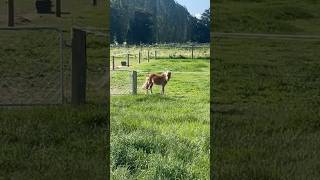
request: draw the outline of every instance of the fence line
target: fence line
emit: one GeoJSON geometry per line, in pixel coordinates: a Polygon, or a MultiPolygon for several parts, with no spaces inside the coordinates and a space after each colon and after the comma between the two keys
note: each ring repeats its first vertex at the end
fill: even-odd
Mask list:
{"type": "Polygon", "coordinates": [[[0,69],[2,73],[0,85],[1,83],[0,91],[2,95],[0,98],[0,106],[7,106],[9,105],[14,106],[29,105],[46,104],[60,104],[64,103],[64,67],[64,58],[63,53],[64,47],[63,45],[64,37],[63,33],[60,29],[51,27],[9,27],[7,28],[0,28],[1,35],[3,36],[0,43],[4,43],[1,50],[3,55],[1,59],[1,66],[5,69],[0,69]],[[23,39],[25,40],[15,43],[14,39],[23,39]],[[37,38],[33,38],[32,34],[34,34],[37,33],[37,38]],[[12,62],[20,62],[13,66],[12,62]],[[47,39],[48,40],[44,42],[42,38],[47,39]]]}
{"type": "Polygon", "coordinates": [[[210,50],[209,46],[202,46],[196,47],[198,46],[169,46],[164,47],[161,45],[139,46],[124,47],[122,46],[114,46],[114,44],[111,48],[111,56],[112,70],[124,68],[134,64],[139,64],[145,61],[150,62],[150,59],[187,59],[185,58],[191,59],[195,59],[210,58],[210,50]],[[169,48],[172,51],[168,52],[169,48]],[[172,47],[174,47],[173,51],[172,47]],[[121,61],[121,65],[119,64],[121,61]]]}
{"type": "MultiPolygon", "coordinates": [[[[116,70],[110,72],[111,74],[110,94],[113,95],[134,95],[142,92],[140,88],[143,84],[145,80],[147,74],[151,73],[150,71],[136,70],[116,70]]],[[[173,74],[195,74],[208,75],[208,78],[210,73],[211,72],[192,72],[184,71],[186,72],[180,71],[172,71],[173,74]]],[[[160,70],[161,71],[151,71],[154,72],[164,72],[160,70]]]]}
{"type": "MultiPolygon", "coordinates": [[[[1,66],[0,71],[1,75],[0,80],[0,106],[14,106],[55,105],[70,102],[66,99],[71,97],[71,62],[71,48],[66,49],[67,44],[64,40],[63,31],[58,28],[52,27],[0,27],[1,45],[0,51],[3,51],[3,55],[0,60],[1,66]],[[24,39],[19,43],[14,43],[14,39],[24,39]],[[11,64],[17,61],[21,62],[14,66],[11,64]],[[24,66],[18,72],[19,65],[24,66]],[[68,63],[64,61],[66,55],[68,63]],[[28,82],[30,77],[32,81],[32,83],[28,82]],[[32,35],[35,31],[37,35],[32,35]],[[28,85],[32,85],[31,89],[28,85]]],[[[86,40],[78,43],[86,42],[84,53],[86,62],[88,60],[86,72],[88,80],[85,91],[87,91],[87,100],[94,103],[102,101],[106,103],[109,88],[109,50],[107,29],[89,28],[83,28],[86,35],[86,40]]],[[[77,43],[69,43],[73,49],[77,43]]]]}
{"type": "Polygon", "coordinates": [[[215,32],[211,32],[211,36],[213,39],[216,38],[229,38],[248,39],[252,38],[254,39],[259,38],[279,40],[291,40],[295,41],[299,40],[306,41],[319,41],[320,39],[320,35],[315,35],[297,34],[275,34],[257,33],[229,33],[215,32]]]}

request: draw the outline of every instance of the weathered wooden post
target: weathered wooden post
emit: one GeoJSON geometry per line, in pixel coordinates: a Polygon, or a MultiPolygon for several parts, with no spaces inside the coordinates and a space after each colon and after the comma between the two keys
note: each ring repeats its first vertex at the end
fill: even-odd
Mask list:
{"type": "Polygon", "coordinates": [[[112,56],[112,70],[116,69],[115,68],[115,58],[116,57],[112,56]]]}
{"type": "Polygon", "coordinates": [[[72,94],[71,103],[75,105],[77,105],[84,104],[86,99],[86,32],[82,30],[74,28],[72,30],[72,84],[72,94]]]}
{"type": "Polygon", "coordinates": [[[155,59],[157,59],[157,51],[155,51],[155,59]]]}
{"type": "Polygon", "coordinates": [[[148,49],[148,58],[147,59],[149,63],[150,61],[150,51],[148,49]]]}
{"type": "Polygon", "coordinates": [[[139,58],[138,62],[140,65],[141,61],[141,52],[139,52],[139,58]]]}
{"type": "Polygon", "coordinates": [[[8,25],[9,27],[13,27],[14,25],[14,0],[8,0],[8,25]]]}
{"type": "Polygon", "coordinates": [[[132,94],[135,95],[137,94],[137,71],[132,71],[132,94]]]}
{"type": "Polygon", "coordinates": [[[61,17],[61,0],[56,0],[56,17],[61,17]]]}
{"type": "Polygon", "coordinates": [[[129,66],[130,61],[129,63],[130,60],[130,54],[127,54],[127,64],[128,68],[129,66]]]}

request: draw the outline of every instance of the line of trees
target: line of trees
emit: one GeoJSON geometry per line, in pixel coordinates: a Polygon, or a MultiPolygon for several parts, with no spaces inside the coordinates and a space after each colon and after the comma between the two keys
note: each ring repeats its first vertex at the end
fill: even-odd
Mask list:
{"type": "Polygon", "coordinates": [[[111,0],[111,37],[112,41],[120,43],[126,42],[132,44],[146,43],[187,42],[189,41],[205,43],[210,41],[210,9],[206,10],[199,19],[190,15],[186,8],[177,3],[173,0],[111,0]]]}

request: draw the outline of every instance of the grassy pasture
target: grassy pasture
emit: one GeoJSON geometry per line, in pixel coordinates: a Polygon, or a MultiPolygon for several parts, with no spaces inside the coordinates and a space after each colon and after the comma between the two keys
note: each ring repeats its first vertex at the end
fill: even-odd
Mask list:
{"type": "MultiPolygon", "coordinates": [[[[106,2],[103,0],[97,0],[98,4],[95,8],[91,5],[92,1],[83,0],[79,0],[61,1],[62,9],[62,18],[56,18],[54,13],[55,11],[55,1],[52,1],[53,5],[52,14],[37,14],[35,5],[35,1],[31,0],[20,0],[15,2],[15,21],[17,26],[51,26],[63,28],[68,31],[73,26],[97,27],[106,28],[108,27],[107,14],[106,2]]],[[[7,0],[0,0],[0,26],[7,26],[7,0]]]]}
{"type": "Polygon", "coordinates": [[[217,0],[211,4],[211,7],[215,13],[215,22],[211,31],[222,32],[242,32],[277,33],[293,33],[318,34],[320,27],[320,13],[319,15],[320,2],[315,0],[280,0],[282,1],[274,0],[217,0]]]}
{"type": "MultiPolygon", "coordinates": [[[[129,69],[138,71],[138,95],[134,96],[127,95],[111,97],[111,134],[112,179],[209,179],[209,87],[209,59],[158,59],[140,64],[135,64],[129,69]],[[139,88],[143,85],[146,72],[160,72],[167,69],[172,71],[172,78],[166,88],[166,96],[160,95],[160,88],[155,86],[153,95],[145,95],[145,92],[139,88]]],[[[115,86],[120,83],[123,83],[122,78],[126,78],[128,74],[120,73],[117,78],[111,81],[111,87],[115,86]]],[[[113,74],[117,74],[116,70],[113,74]]]]}
{"type": "Polygon", "coordinates": [[[105,179],[106,173],[106,162],[104,159],[106,152],[106,144],[105,140],[106,130],[106,120],[107,114],[104,106],[87,105],[80,108],[75,108],[67,106],[55,107],[42,107],[0,108],[0,130],[1,136],[0,140],[1,144],[0,157],[0,179],[32,179],[36,178],[43,179],[68,179],[72,178],[81,179],[105,179]]]}
{"type": "MultiPolygon", "coordinates": [[[[94,81],[100,84],[107,63],[106,58],[108,50],[104,44],[106,40],[102,38],[97,38],[90,35],[88,39],[88,76],[89,80],[88,95],[89,104],[77,108],[66,105],[58,106],[6,107],[0,107],[0,179],[105,179],[107,171],[106,149],[107,145],[106,138],[106,120],[109,115],[105,106],[93,105],[97,100],[101,101],[101,95],[96,93],[106,87],[91,86],[90,82],[94,81]]],[[[32,93],[36,95],[42,93],[49,96],[41,96],[41,103],[49,103],[58,99],[50,93],[56,94],[59,77],[59,52],[57,34],[50,31],[1,31],[0,40],[0,73],[0,95],[8,87],[15,87],[17,94],[6,100],[16,99],[29,100],[35,101],[28,96],[27,99],[24,95],[32,93]],[[49,86],[51,82],[55,83],[49,86]]],[[[26,0],[15,1],[16,5],[16,27],[33,26],[47,26],[58,27],[64,31],[66,43],[70,45],[70,30],[73,25],[88,27],[106,28],[108,13],[104,1],[98,1],[98,7],[91,7],[91,1],[78,0],[62,1],[62,18],[56,18],[54,14],[38,15],[35,10],[34,1],[26,0]]],[[[65,46],[64,50],[65,64],[65,79],[66,97],[70,98],[70,73],[71,49],[65,46]]],[[[5,0],[0,0],[0,27],[7,27],[7,22],[5,0]]]]}
{"type": "Polygon", "coordinates": [[[320,45],[320,41],[298,40],[247,39],[217,38],[215,42],[212,69],[213,76],[212,87],[213,101],[212,110],[215,127],[214,135],[214,173],[217,178],[228,179],[245,179],[249,177],[255,179],[316,179],[320,175],[318,170],[320,157],[317,152],[319,148],[319,104],[320,100],[319,95],[320,75],[319,71],[320,65],[318,59],[320,53],[314,49],[320,45]]]}
{"type": "MultiPolygon", "coordinates": [[[[257,39],[227,39],[219,37],[212,39],[213,49],[212,72],[211,91],[213,96],[211,109],[214,126],[213,136],[214,156],[213,173],[217,179],[318,179],[319,175],[319,118],[319,50],[320,41],[267,40],[263,38],[257,39]]],[[[216,15],[212,30],[216,32],[269,33],[288,34],[319,34],[320,5],[319,1],[307,0],[303,1],[297,0],[217,0],[211,6],[216,15]]]]}

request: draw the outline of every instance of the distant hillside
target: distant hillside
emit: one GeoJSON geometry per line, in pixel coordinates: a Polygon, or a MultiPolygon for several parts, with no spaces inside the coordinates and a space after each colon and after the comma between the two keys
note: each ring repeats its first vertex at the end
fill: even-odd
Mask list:
{"type": "Polygon", "coordinates": [[[111,36],[112,40],[116,40],[119,42],[127,41],[133,43],[141,42],[145,43],[160,42],[184,42],[192,40],[193,27],[197,20],[196,18],[190,15],[186,8],[177,3],[173,0],[111,0],[111,36]]]}
{"type": "Polygon", "coordinates": [[[214,13],[214,31],[225,32],[252,32],[275,33],[320,33],[320,0],[216,0],[212,5],[214,13]]]}

